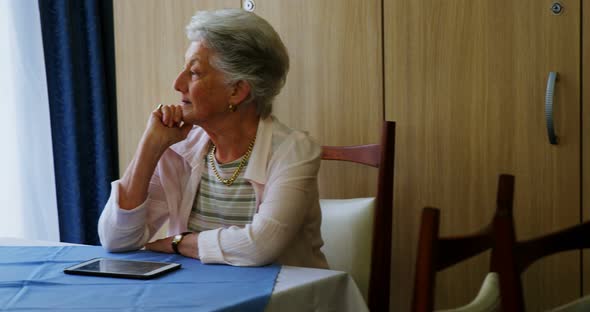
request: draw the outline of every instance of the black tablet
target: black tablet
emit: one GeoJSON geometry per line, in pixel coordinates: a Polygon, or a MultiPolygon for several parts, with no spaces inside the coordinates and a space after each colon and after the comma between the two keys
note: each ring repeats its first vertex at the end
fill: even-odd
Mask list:
{"type": "Polygon", "coordinates": [[[175,270],[179,269],[182,265],[175,263],[144,261],[120,259],[100,258],[95,258],[64,269],[64,273],[69,274],[101,276],[124,278],[143,279],[150,279],[175,270]]]}

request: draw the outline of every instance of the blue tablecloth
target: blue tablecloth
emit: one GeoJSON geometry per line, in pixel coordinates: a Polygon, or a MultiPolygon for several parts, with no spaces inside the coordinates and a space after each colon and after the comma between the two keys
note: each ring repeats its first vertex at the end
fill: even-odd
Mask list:
{"type": "Polygon", "coordinates": [[[280,266],[276,265],[251,268],[222,265],[203,265],[200,261],[179,256],[143,251],[124,253],[108,253],[102,247],[94,246],[25,247],[0,247],[0,311],[116,311],[120,312],[133,311],[263,311],[271,295],[280,266]],[[182,263],[181,269],[152,280],[136,280],[87,276],[67,275],[62,272],[64,268],[95,257],[104,257],[182,263]]]}

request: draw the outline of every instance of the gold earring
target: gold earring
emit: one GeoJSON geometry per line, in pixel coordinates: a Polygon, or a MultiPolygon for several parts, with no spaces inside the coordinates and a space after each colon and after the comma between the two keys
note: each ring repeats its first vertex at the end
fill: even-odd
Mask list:
{"type": "Polygon", "coordinates": [[[237,108],[238,107],[232,104],[229,104],[228,110],[231,112],[235,112],[237,108]]]}

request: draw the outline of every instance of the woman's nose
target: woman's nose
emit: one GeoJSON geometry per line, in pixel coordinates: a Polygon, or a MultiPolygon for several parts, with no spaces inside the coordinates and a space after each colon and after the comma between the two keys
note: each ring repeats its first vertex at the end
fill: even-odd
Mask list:
{"type": "Polygon", "coordinates": [[[186,88],[186,83],[183,77],[187,75],[184,75],[184,71],[181,71],[177,76],[173,83],[173,86],[176,91],[183,93],[185,93],[187,86],[186,88]]]}

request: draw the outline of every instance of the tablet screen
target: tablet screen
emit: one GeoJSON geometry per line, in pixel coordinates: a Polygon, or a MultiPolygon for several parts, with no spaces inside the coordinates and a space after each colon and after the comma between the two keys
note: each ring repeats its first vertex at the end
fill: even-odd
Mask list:
{"type": "Polygon", "coordinates": [[[65,269],[64,272],[71,274],[98,275],[117,277],[140,278],[148,278],[153,277],[168,271],[180,268],[180,264],[161,262],[144,261],[104,258],[96,258],[65,269]]]}
{"type": "Polygon", "coordinates": [[[93,271],[109,272],[114,273],[119,272],[123,272],[131,274],[145,274],[167,265],[167,263],[146,262],[140,261],[125,261],[113,259],[98,259],[99,261],[92,262],[77,268],[78,270],[93,271]]]}

